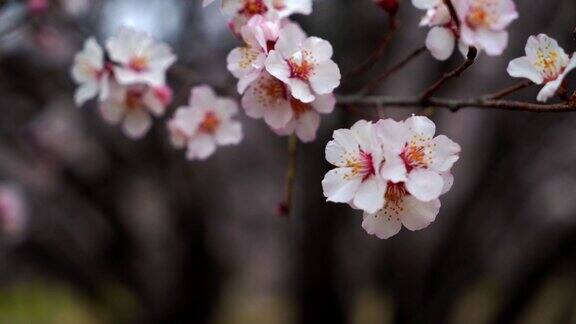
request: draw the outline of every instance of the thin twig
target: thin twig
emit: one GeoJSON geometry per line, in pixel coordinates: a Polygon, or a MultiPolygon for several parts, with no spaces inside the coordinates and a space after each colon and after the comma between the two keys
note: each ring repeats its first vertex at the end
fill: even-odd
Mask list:
{"type": "Polygon", "coordinates": [[[399,27],[399,21],[393,16],[391,16],[389,25],[388,29],[385,34],[377,49],[365,60],[346,74],[344,80],[348,81],[352,76],[358,75],[363,73],[367,71],[374,66],[377,62],[384,54],[389,44],[395,33],[399,27]]]}
{"type": "Polygon", "coordinates": [[[535,84],[532,81],[528,80],[521,82],[512,86],[506,88],[502,90],[484,97],[486,99],[492,99],[494,100],[501,99],[517,91],[524,89],[533,85],[535,84]]]}
{"type": "Polygon", "coordinates": [[[286,180],[285,194],[284,201],[280,204],[279,211],[281,215],[286,217],[290,216],[292,209],[292,205],[294,185],[296,174],[296,160],[297,148],[298,140],[295,134],[291,134],[288,139],[288,163],[285,182],[286,180]]]}
{"type": "Polygon", "coordinates": [[[339,96],[337,100],[339,105],[354,105],[368,107],[386,107],[409,108],[416,108],[429,107],[444,108],[454,112],[464,108],[487,108],[497,110],[535,112],[572,112],[576,111],[576,103],[541,104],[506,100],[497,100],[480,98],[468,99],[448,99],[431,97],[425,103],[418,97],[411,97],[403,98],[383,96],[373,96],[352,95],[348,96],[339,96]]]}
{"type": "Polygon", "coordinates": [[[452,19],[456,24],[458,26],[460,26],[460,23],[457,12],[451,0],[443,0],[445,5],[447,6],[452,19]]]}
{"type": "Polygon", "coordinates": [[[437,91],[441,89],[448,80],[459,77],[461,74],[473,64],[477,55],[477,49],[473,47],[470,47],[467,56],[466,60],[459,66],[455,69],[451,71],[446,73],[437,81],[425,90],[421,96],[421,101],[425,102],[434,95],[437,91]]]}
{"type": "Polygon", "coordinates": [[[405,67],[409,63],[426,51],[426,47],[424,46],[415,50],[411,53],[405,58],[387,70],[380,76],[376,79],[367,85],[360,93],[370,93],[372,92],[391,75],[405,67]]]}

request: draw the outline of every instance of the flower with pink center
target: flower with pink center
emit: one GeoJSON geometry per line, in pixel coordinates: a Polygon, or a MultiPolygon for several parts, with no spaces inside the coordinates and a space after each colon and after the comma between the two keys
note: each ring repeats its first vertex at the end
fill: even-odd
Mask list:
{"type": "Polygon", "coordinates": [[[165,84],[166,70],[176,61],[176,57],[172,52],[170,48],[167,44],[156,41],[153,37],[144,32],[140,32],[128,27],[122,27],[115,36],[111,37],[106,43],[106,47],[112,61],[118,64],[114,66],[114,74],[117,81],[123,85],[131,85],[140,83],[147,84],[151,86],[160,86],[165,84]]]}
{"type": "Polygon", "coordinates": [[[17,188],[12,185],[6,184],[2,184],[0,187],[0,230],[1,236],[7,238],[10,242],[19,241],[23,236],[28,220],[28,215],[26,206],[22,192],[17,188]]]}
{"type": "Polygon", "coordinates": [[[335,98],[332,94],[324,95],[318,95],[314,101],[310,103],[304,103],[292,97],[286,85],[266,72],[264,72],[259,79],[250,86],[242,98],[242,105],[247,115],[253,118],[264,118],[265,122],[279,135],[287,135],[295,133],[302,142],[312,142],[316,137],[316,132],[320,123],[320,114],[327,114],[333,111],[335,104],[335,98]]]}
{"type": "Polygon", "coordinates": [[[280,27],[280,21],[277,19],[270,20],[260,15],[256,15],[242,28],[241,34],[246,46],[234,48],[227,57],[227,65],[228,69],[235,77],[239,79],[238,88],[238,92],[242,94],[251,83],[258,78],[264,69],[264,64],[269,51],[273,48],[278,38],[280,27]]]}
{"type": "Polygon", "coordinates": [[[172,90],[167,86],[150,87],[143,85],[125,86],[114,84],[108,99],[101,103],[99,108],[103,119],[112,124],[122,123],[122,129],[126,136],[132,139],[140,139],[147,133],[152,124],[152,119],[151,115],[158,117],[162,116],[165,112],[166,108],[172,101],[172,90]]]}
{"type": "MultiPolygon", "coordinates": [[[[383,208],[375,213],[364,213],[363,218],[362,226],[368,234],[375,235],[381,239],[387,239],[397,234],[401,229],[402,225],[412,231],[420,230],[429,226],[435,219],[439,212],[441,205],[441,201],[437,198],[426,202],[419,200],[408,192],[404,182],[396,183],[388,182],[385,194],[385,204],[383,208]]],[[[452,183],[450,182],[445,189],[445,193],[449,190],[452,183]]]]}
{"type": "Polygon", "coordinates": [[[222,8],[223,12],[232,18],[229,24],[231,29],[235,34],[239,34],[243,26],[254,16],[259,15],[267,17],[276,16],[282,19],[294,14],[302,14],[309,15],[312,11],[312,0],[222,0],[222,8]]]}
{"type": "Polygon", "coordinates": [[[110,71],[105,62],[104,53],[102,48],[98,44],[94,38],[90,38],[85,41],[83,50],[77,54],[74,59],[74,64],[71,71],[73,81],[79,85],[75,93],[75,102],[78,106],[82,106],[85,102],[97,96],[101,101],[107,98],[109,90],[110,71]]]}
{"type": "Polygon", "coordinates": [[[315,100],[316,95],[322,95],[332,93],[335,88],[339,86],[341,77],[339,68],[331,59],[333,52],[332,47],[328,41],[315,37],[304,38],[299,28],[294,25],[288,25],[282,29],[274,50],[270,52],[265,64],[267,71],[272,75],[287,84],[293,97],[305,103],[309,103],[315,100]]]}
{"type": "Polygon", "coordinates": [[[188,107],[181,107],[176,111],[175,115],[168,123],[172,144],[177,148],[187,148],[187,159],[192,160],[205,160],[215,152],[217,146],[236,145],[242,140],[243,136],[241,124],[232,118],[237,114],[238,107],[236,102],[228,98],[221,98],[216,96],[213,90],[208,86],[204,85],[193,88],[191,92],[190,102],[188,107]]]}
{"type": "Polygon", "coordinates": [[[438,198],[441,194],[448,178],[450,178],[449,172],[453,165],[459,158],[460,146],[444,135],[435,136],[435,124],[425,116],[413,116],[402,122],[397,122],[391,119],[381,120],[375,126],[376,132],[383,149],[384,162],[380,170],[380,174],[385,181],[396,183],[404,182],[406,191],[420,201],[429,202],[438,198]]]}
{"type": "Polygon", "coordinates": [[[544,102],[555,95],[569,72],[576,68],[576,55],[568,56],[564,50],[558,45],[557,41],[544,34],[540,34],[537,36],[532,36],[529,38],[525,48],[526,56],[515,59],[510,62],[507,69],[508,73],[512,76],[526,78],[537,84],[546,84],[538,95],[537,100],[544,102]]]}
{"type": "Polygon", "coordinates": [[[328,201],[340,203],[347,203],[354,207],[369,213],[375,213],[384,206],[384,196],[386,189],[386,183],[380,175],[379,172],[382,161],[382,151],[373,130],[374,125],[370,122],[360,120],[349,129],[341,129],[334,131],[333,140],[328,143],[326,149],[326,160],[336,167],[325,175],[322,184],[324,194],[328,201]]]}
{"type": "Polygon", "coordinates": [[[501,55],[508,43],[508,33],[506,29],[518,16],[515,4],[513,0],[460,0],[454,2],[454,6],[460,21],[460,37],[463,43],[469,46],[473,46],[480,50],[484,50],[487,54],[492,56],[501,55]]]}

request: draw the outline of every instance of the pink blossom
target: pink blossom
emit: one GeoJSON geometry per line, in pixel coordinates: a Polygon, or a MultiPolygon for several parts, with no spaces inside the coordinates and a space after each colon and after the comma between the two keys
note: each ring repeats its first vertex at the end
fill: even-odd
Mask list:
{"type": "Polygon", "coordinates": [[[75,94],[75,101],[78,106],[83,105],[86,101],[95,97],[98,95],[100,100],[106,99],[109,92],[109,87],[110,71],[105,62],[103,51],[94,38],[90,38],[85,41],[83,50],[75,56],[74,63],[71,73],[73,79],[79,86],[75,94]]]}
{"type": "Polygon", "coordinates": [[[313,102],[317,95],[329,94],[337,87],[339,86],[341,77],[339,68],[331,59],[333,52],[332,46],[329,42],[317,37],[311,37],[305,38],[300,29],[294,25],[289,25],[282,29],[274,50],[270,52],[266,61],[266,70],[272,75],[287,84],[293,97],[305,103],[313,102]]]}
{"type": "Polygon", "coordinates": [[[222,146],[229,145],[237,145],[241,141],[243,136],[241,124],[232,118],[237,114],[238,108],[236,102],[230,99],[217,97],[214,92],[209,86],[204,85],[192,88],[189,106],[178,108],[174,116],[168,123],[172,144],[178,148],[182,148],[186,147],[187,151],[186,157],[190,160],[205,160],[214,153],[218,145],[222,146]]]}

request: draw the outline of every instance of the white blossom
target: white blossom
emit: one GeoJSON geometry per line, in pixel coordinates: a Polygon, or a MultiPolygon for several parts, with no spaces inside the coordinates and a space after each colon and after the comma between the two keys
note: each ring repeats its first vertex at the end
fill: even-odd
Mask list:
{"type": "Polygon", "coordinates": [[[217,146],[234,145],[239,144],[243,137],[241,124],[233,118],[237,113],[238,108],[236,102],[230,99],[217,97],[214,92],[209,86],[204,85],[192,88],[189,106],[185,107],[181,107],[176,111],[175,115],[168,123],[172,144],[178,148],[187,148],[187,154],[186,155],[189,160],[205,160],[215,152],[217,146]]]}
{"type": "Polygon", "coordinates": [[[114,74],[117,82],[123,85],[130,85],[142,83],[152,86],[160,86],[165,84],[166,70],[176,61],[176,57],[167,44],[157,41],[146,33],[137,31],[128,27],[122,27],[115,36],[111,37],[106,43],[106,47],[112,61],[118,65],[114,65],[114,74]]]}
{"type": "Polygon", "coordinates": [[[73,80],[79,85],[74,97],[75,102],[78,106],[82,106],[85,102],[97,96],[102,100],[107,98],[109,90],[110,71],[106,64],[103,50],[98,44],[94,38],[90,38],[85,41],[83,50],[75,55],[74,64],[71,72],[73,80]]]}
{"type": "Polygon", "coordinates": [[[172,102],[172,91],[168,86],[151,87],[143,85],[125,86],[113,84],[109,98],[100,104],[99,108],[102,116],[106,121],[112,124],[116,124],[121,123],[123,132],[129,137],[133,139],[138,139],[144,136],[148,131],[152,124],[152,119],[151,115],[158,117],[163,115],[167,106],[172,102]]]}
{"type": "Polygon", "coordinates": [[[332,47],[328,41],[315,37],[311,37],[305,38],[298,27],[293,25],[289,25],[282,29],[274,50],[270,52],[265,64],[268,72],[280,80],[287,84],[293,97],[305,103],[313,102],[317,95],[320,95],[332,93],[335,88],[339,86],[341,77],[339,68],[331,59],[333,52],[332,47]]]}
{"type": "Polygon", "coordinates": [[[576,66],[576,57],[573,53],[572,57],[568,56],[564,50],[558,45],[557,41],[544,34],[540,34],[537,36],[532,36],[529,38],[525,48],[526,56],[515,59],[510,62],[507,69],[508,73],[512,76],[526,78],[537,84],[544,84],[543,89],[538,93],[537,101],[545,102],[556,94],[563,82],[567,74],[571,72],[576,66]]]}

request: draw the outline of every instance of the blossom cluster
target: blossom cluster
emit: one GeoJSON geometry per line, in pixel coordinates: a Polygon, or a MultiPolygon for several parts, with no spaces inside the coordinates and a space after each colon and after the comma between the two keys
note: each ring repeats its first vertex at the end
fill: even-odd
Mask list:
{"type": "Polygon", "coordinates": [[[322,182],[324,194],[328,201],[349,204],[352,208],[364,211],[363,228],[369,233],[383,239],[388,238],[398,233],[403,225],[410,230],[419,230],[426,227],[434,221],[441,205],[439,197],[450,190],[453,183],[451,168],[459,158],[460,146],[444,135],[434,137],[436,130],[435,124],[428,117],[414,116],[399,122],[390,119],[381,120],[376,123],[360,120],[349,129],[341,129],[334,131],[333,138],[326,146],[326,161],[337,167],[326,174],[322,182]]]}
{"type": "Polygon", "coordinates": [[[451,56],[457,46],[465,56],[469,47],[474,47],[492,56],[501,55],[507,46],[509,36],[506,29],[518,16],[514,0],[452,0],[455,17],[443,0],[411,0],[416,8],[427,11],[420,23],[421,26],[426,26],[431,28],[426,39],[426,47],[437,60],[446,60],[451,56]]]}
{"type": "Polygon", "coordinates": [[[79,86],[75,94],[75,103],[80,106],[89,100],[97,97],[99,102],[99,109],[103,118],[113,124],[121,123],[124,132],[129,138],[138,139],[145,135],[152,125],[152,116],[161,117],[172,100],[172,90],[166,83],[166,71],[177,59],[168,45],[157,41],[149,35],[123,26],[115,36],[108,38],[104,50],[93,37],[85,41],[83,50],[76,55],[72,72],[73,79],[79,86]]]}
{"type": "MultiPolygon", "coordinates": [[[[332,91],[339,86],[341,77],[339,68],[332,59],[333,51],[331,44],[326,40],[316,37],[308,37],[299,25],[274,12],[266,15],[254,15],[240,29],[240,37],[245,44],[232,50],[227,59],[228,70],[238,79],[237,91],[243,95],[241,103],[247,115],[254,118],[262,118],[277,135],[295,134],[303,142],[314,141],[320,122],[320,114],[332,113],[336,101],[332,91]]],[[[285,0],[284,5],[291,8],[298,7],[290,3],[303,2],[285,0]]]]}

